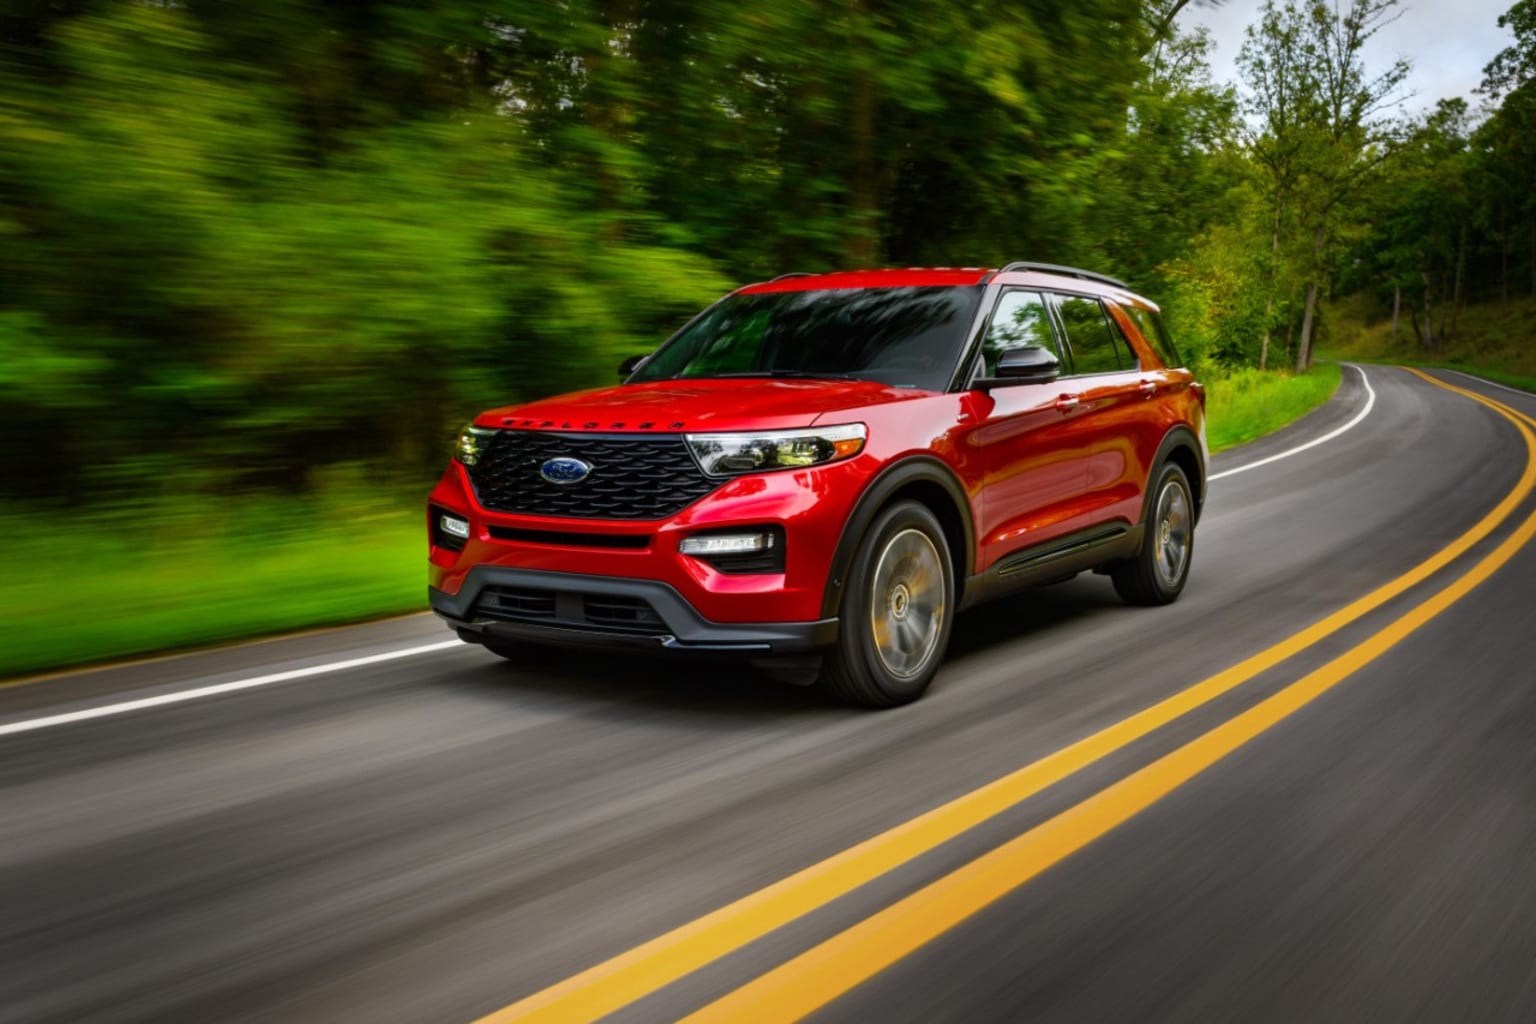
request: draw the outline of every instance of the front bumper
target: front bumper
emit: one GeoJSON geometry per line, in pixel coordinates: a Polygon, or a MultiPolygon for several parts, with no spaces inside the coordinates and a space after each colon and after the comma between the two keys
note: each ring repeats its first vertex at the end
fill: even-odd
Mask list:
{"type": "Polygon", "coordinates": [[[554,644],[764,655],[801,654],[822,650],[837,641],[839,624],[836,618],[799,622],[754,623],[716,622],[705,618],[668,583],[653,580],[544,571],[481,564],[470,569],[456,594],[428,587],[431,609],[462,633],[554,644]]]}

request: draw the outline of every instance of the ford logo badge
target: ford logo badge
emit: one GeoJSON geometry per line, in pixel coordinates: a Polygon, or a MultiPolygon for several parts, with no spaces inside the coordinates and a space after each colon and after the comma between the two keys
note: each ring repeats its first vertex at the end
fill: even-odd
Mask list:
{"type": "Polygon", "coordinates": [[[568,457],[556,457],[543,462],[540,468],[540,477],[553,484],[564,485],[578,483],[589,475],[592,469],[591,465],[581,460],[568,457]]]}

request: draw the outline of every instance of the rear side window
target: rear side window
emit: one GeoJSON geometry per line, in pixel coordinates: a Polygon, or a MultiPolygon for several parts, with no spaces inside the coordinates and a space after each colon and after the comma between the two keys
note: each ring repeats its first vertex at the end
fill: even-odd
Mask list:
{"type": "Polygon", "coordinates": [[[1182,360],[1159,315],[1150,310],[1127,304],[1121,307],[1137,328],[1139,332],[1167,368],[1175,368],[1184,366],[1182,360]]]}
{"type": "Polygon", "coordinates": [[[1043,295],[1039,292],[1011,289],[1003,293],[999,300],[984,340],[985,376],[994,376],[999,355],[1008,350],[1028,346],[1044,347],[1060,358],[1061,354],[1056,341],[1043,295]]]}
{"type": "Polygon", "coordinates": [[[1118,339],[1108,320],[1106,312],[1098,300],[1080,296],[1058,295],[1054,298],[1072,356],[1073,372],[1079,375],[1114,372],[1135,367],[1135,363],[1124,349],[1124,342],[1118,339]]]}

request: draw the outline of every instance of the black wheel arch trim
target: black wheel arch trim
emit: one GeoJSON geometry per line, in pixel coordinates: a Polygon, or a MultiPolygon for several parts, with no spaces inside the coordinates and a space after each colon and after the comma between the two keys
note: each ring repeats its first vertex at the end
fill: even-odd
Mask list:
{"type": "MultiPolygon", "coordinates": [[[[913,484],[922,483],[937,485],[949,496],[962,528],[963,561],[953,567],[957,594],[973,569],[975,557],[975,535],[969,497],[961,481],[945,463],[931,456],[915,455],[904,459],[883,470],[865,489],[845,523],[833,555],[827,579],[822,608],[823,616],[835,616],[841,600],[843,586],[859,546],[877,514],[902,489],[913,484]]],[[[934,510],[942,525],[943,516],[941,510],[934,510]]]]}
{"type": "MultiPolygon", "coordinates": [[[[1171,427],[1165,435],[1152,461],[1148,481],[1149,489],[1152,482],[1152,478],[1169,459],[1173,451],[1181,447],[1189,450],[1198,468],[1198,479],[1189,480],[1194,491],[1195,507],[1195,522],[1198,523],[1207,491],[1207,470],[1206,461],[1202,454],[1203,448],[1198,437],[1190,427],[1181,423],[1171,427]]],[[[1150,509],[1150,495],[1144,492],[1144,497],[1141,521],[1144,525],[1150,509]]]]}

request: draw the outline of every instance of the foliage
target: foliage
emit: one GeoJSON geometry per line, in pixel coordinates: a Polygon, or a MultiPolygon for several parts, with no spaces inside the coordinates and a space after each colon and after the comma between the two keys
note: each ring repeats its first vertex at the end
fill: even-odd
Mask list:
{"type": "MultiPolygon", "coordinates": [[[[1399,0],[1353,0],[1343,9],[1319,0],[1288,0],[1282,5],[1266,0],[1258,23],[1250,27],[1239,61],[1249,87],[1249,110],[1260,122],[1249,144],[1261,189],[1271,210],[1271,246],[1265,277],[1267,319],[1272,319],[1277,297],[1289,277],[1306,293],[1294,361],[1299,372],[1310,366],[1317,305],[1332,280],[1352,201],[1366,193],[1381,165],[1399,146],[1400,128],[1385,114],[1410,67],[1402,58],[1379,74],[1367,69],[1363,56],[1364,45],[1392,18],[1399,0]]],[[[1266,362],[1270,325],[1266,325],[1261,347],[1261,366],[1266,362]]]]}
{"type": "Polygon", "coordinates": [[[1262,372],[1252,367],[1245,367],[1213,380],[1210,384],[1207,415],[1208,447],[1214,452],[1237,446],[1272,432],[1292,422],[1326,402],[1338,388],[1341,378],[1341,367],[1336,363],[1319,363],[1305,373],[1262,372]]]}
{"type": "Polygon", "coordinates": [[[1392,333],[1390,317],[1382,315],[1375,296],[1364,292],[1336,304],[1333,329],[1326,349],[1332,358],[1443,366],[1464,369],[1513,386],[1536,391],[1536,346],[1529,342],[1536,334],[1536,297],[1516,297],[1505,303],[1496,299],[1468,304],[1458,317],[1456,331],[1446,337],[1436,352],[1426,352],[1415,342],[1392,333]]]}
{"type": "Polygon", "coordinates": [[[1401,307],[1404,335],[1437,349],[1471,295],[1536,288],[1536,0],[1519,0],[1502,19],[1516,41],[1487,65],[1485,112],[1451,100],[1411,125],[1392,111],[1405,63],[1371,72],[1361,51],[1398,0],[1267,0],[1240,57],[1241,90],[1210,79],[1210,38],[1179,26],[1185,0],[894,4],[884,0],[733,5],[704,0],[482,0],[481,4],[289,0],[253,5],[74,0],[0,8],[0,432],[6,447],[0,497],[94,503],[306,491],[331,465],[367,462],[384,492],[420,491],[454,426],[478,408],[549,391],[606,383],[620,358],[647,350],[701,305],[736,283],[790,270],[878,264],[980,264],[1022,257],[1099,267],[1164,300],[1185,349],[1212,370],[1307,358],[1324,296],[1356,290],[1401,307]]]}
{"type": "Polygon", "coordinates": [[[36,573],[0,585],[0,615],[9,626],[5,644],[0,644],[0,677],[44,669],[419,610],[425,597],[420,575],[425,543],[419,510],[378,512],[361,492],[353,498],[326,488],[313,498],[268,499],[227,511],[223,521],[213,523],[183,507],[163,508],[154,520],[140,515],[74,515],[45,522],[18,509],[0,513],[0,527],[36,565],[90,566],[90,572],[36,573]]]}

